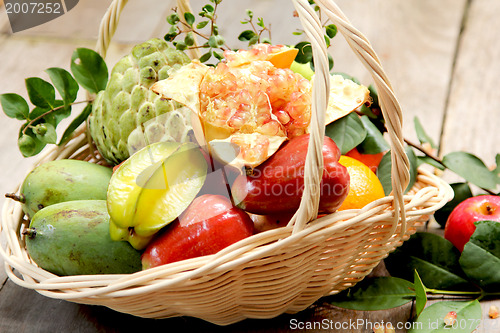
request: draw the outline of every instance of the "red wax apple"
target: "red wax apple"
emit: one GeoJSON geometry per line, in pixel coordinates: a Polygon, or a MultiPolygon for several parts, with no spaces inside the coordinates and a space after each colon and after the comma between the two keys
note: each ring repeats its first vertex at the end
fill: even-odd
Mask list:
{"type": "MultiPolygon", "coordinates": [[[[298,209],[304,188],[305,161],[308,149],[309,133],[293,138],[284,144],[278,151],[262,164],[254,168],[251,175],[243,174],[237,177],[232,186],[232,194],[237,205],[246,211],[255,214],[263,215],[293,213],[298,209]]],[[[339,163],[341,153],[338,147],[331,138],[325,137],[322,151],[324,163],[322,179],[320,185],[320,195],[319,212],[332,213],[338,209],[346,198],[349,191],[350,179],[347,168],[339,163]]]]}
{"type": "Polygon", "coordinates": [[[465,200],[455,207],[449,216],[445,226],[444,237],[454,245],[461,251],[469,240],[476,228],[474,224],[477,221],[487,220],[500,222],[500,196],[492,195],[482,195],[469,198],[465,200]]]}
{"type": "Polygon", "coordinates": [[[151,242],[145,250],[142,256],[143,269],[149,268],[195,257],[213,254],[230,245],[253,234],[254,230],[253,223],[248,214],[239,208],[233,206],[228,198],[220,195],[205,194],[195,199],[174,224],[169,227],[151,242]]]}

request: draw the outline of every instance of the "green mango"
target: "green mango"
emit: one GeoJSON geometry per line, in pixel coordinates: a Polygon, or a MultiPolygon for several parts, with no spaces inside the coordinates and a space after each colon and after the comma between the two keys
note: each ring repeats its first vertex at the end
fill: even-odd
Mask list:
{"type": "Polygon", "coordinates": [[[57,203],[44,208],[35,214],[28,229],[24,232],[27,250],[31,258],[42,268],[57,275],[121,274],[129,274],[142,269],[140,252],[136,250],[127,242],[120,242],[111,240],[109,232],[109,215],[107,211],[105,200],[81,200],[77,201],[57,203]]]}
{"type": "Polygon", "coordinates": [[[48,162],[38,166],[28,174],[21,187],[20,194],[23,210],[29,218],[33,217],[36,212],[45,207],[61,202],[77,200],[105,200],[108,186],[112,173],[112,169],[107,167],[84,161],[67,159],[48,162]]]}

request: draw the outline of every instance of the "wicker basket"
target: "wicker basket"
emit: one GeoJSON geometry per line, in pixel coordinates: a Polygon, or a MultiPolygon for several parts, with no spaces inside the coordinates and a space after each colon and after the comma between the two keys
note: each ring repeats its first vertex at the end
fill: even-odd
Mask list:
{"type": "MultiPolygon", "coordinates": [[[[305,190],[300,207],[288,226],[260,233],[236,243],[214,255],[191,259],[127,275],[95,275],[59,277],[40,268],[32,262],[25,249],[21,230],[26,224],[19,202],[7,201],[3,207],[0,231],[7,244],[0,248],[9,278],[18,285],[32,289],[48,297],[86,304],[103,305],[120,312],[148,318],[163,318],[182,315],[196,317],[220,325],[231,324],[246,318],[271,318],[284,313],[295,313],[305,309],[322,296],[338,293],[363,279],[375,266],[414,232],[416,226],[451,199],[453,194],[448,184],[426,171],[420,169],[415,186],[404,196],[403,190],[408,182],[408,161],[403,148],[401,109],[377,57],[365,37],[353,27],[332,0],[318,0],[316,2],[341,32],[359,59],[371,73],[377,88],[392,147],[392,168],[393,195],[375,201],[360,210],[346,210],[316,219],[319,196],[319,184],[322,167],[321,149],[324,135],[324,114],[329,88],[327,53],[320,22],[307,0],[292,0],[295,6],[307,35],[312,44],[316,71],[314,82],[311,134],[306,164],[305,190]]],[[[38,164],[54,159],[73,158],[97,162],[84,128],[66,145],[45,152],[38,164]]],[[[119,15],[126,1],[114,0],[102,21],[97,49],[103,55],[117,24],[119,15]]]]}

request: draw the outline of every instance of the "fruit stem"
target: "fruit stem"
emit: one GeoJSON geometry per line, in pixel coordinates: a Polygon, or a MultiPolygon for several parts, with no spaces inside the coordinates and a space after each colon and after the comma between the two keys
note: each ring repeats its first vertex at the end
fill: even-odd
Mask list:
{"type": "Polygon", "coordinates": [[[25,203],[26,201],[26,199],[24,195],[18,195],[14,193],[6,193],[5,196],[6,197],[21,203],[25,203]]]}
{"type": "Polygon", "coordinates": [[[36,228],[28,228],[22,231],[23,236],[24,235],[31,239],[33,239],[36,235],[36,228]]]}
{"type": "MultiPolygon", "coordinates": [[[[29,128],[31,128],[33,124],[37,121],[50,114],[53,112],[57,111],[64,108],[68,106],[69,105],[61,105],[61,106],[53,108],[33,119],[29,121],[29,123],[23,128],[22,133],[22,134],[26,134],[26,130],[29,128]]],[[[92,99],[88,99],[88,100],[81,101],[70,103],[69,106],[84,103],[89,103],[93,101],[92,99]]]]}
{"type": "MultiPolygon", "coordinates": [[[[443,161],[437,157],[430,153],[420,145],[414,143],[407,139],[404,139],[404,140],[408,145],[413,147],[415,148],[426,155],[426,156],[430,158],[436,162],[446,167],[443,163],[443,161]]],[[[494,195],[496,195],[497,194],[488,189],[480,187],[481,189],[489,194],[494,195]]]]}
{"type": "Polygon", "coordinates": [[[424,290],[428,293],[434,294],[451,295],[482,295],[482,292],[480,291],[452,291],[433,289],[427,288],[424,290]]]}

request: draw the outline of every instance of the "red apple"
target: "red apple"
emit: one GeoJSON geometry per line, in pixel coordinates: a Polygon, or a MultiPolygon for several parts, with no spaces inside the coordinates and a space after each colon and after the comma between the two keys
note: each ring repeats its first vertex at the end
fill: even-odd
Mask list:
{"type": "Polygon", "coordinates": [[[168,227],[149,244],[142,255],[142,264],[144,269],[200,256],[213,254],[230,245],[253,234],[254,230],[253,222],[245,211],[232,205],[229,199],[220,195],[205,194],[195,199],[174,224],[168,227]]]}
{"type": "Polygon", "coordinates": [[[445,226],[444,237],[448,240],[461,251],[469,240],[476,228],[474,224],[477,221],[487,220],[500,222],[500,196],[492,195],[482,195],[469,198],[465,200],[455,207],[449,216],[445,226]]]}

